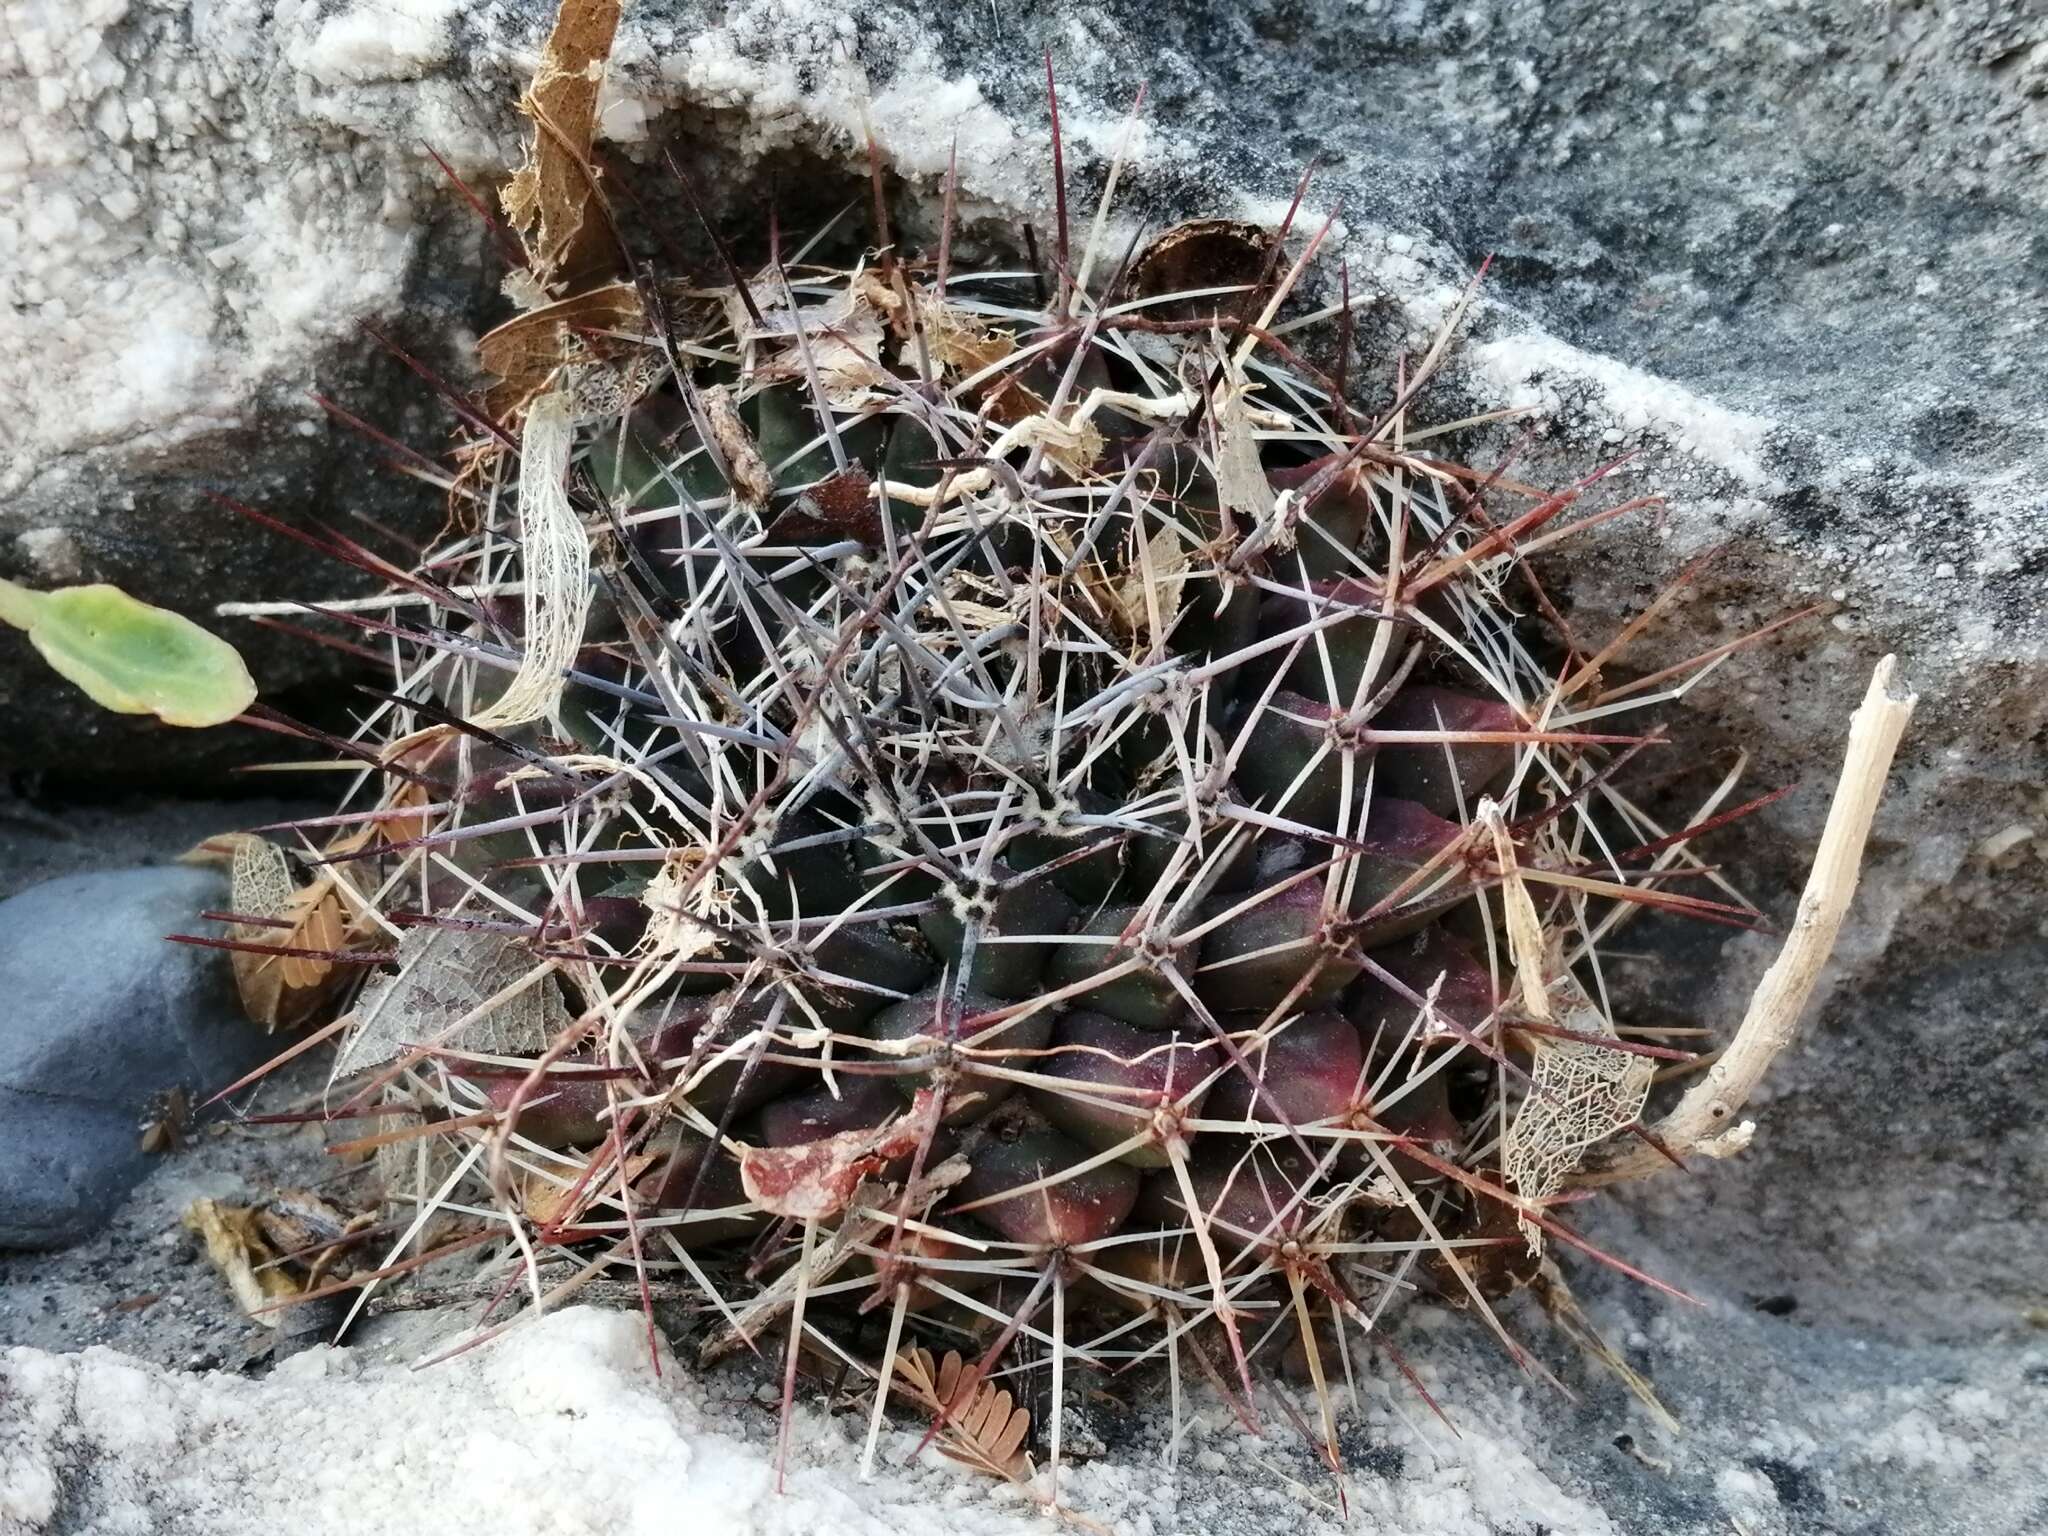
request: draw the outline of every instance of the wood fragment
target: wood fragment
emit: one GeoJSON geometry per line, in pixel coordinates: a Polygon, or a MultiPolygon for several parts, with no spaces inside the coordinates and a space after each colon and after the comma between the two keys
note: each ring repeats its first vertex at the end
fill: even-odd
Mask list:
{"type": "MultiPolygon", "coordinates": [[[[1651,1131],[1675,1155],[1731,1156],[1749,1145],[1755,1126],[1736,1118],[1773,1061],[1795,1038],[1800,1017],[1830,955],[1856,889],[1862,856],[1888,771],[1919,696],[1897,680],[1897,657],[1888,654],[1877,664],[1864,699],[1852,718],[1843,768],[1809,878],[1779,956],[1758,985],[1741,1026],[1721,1057],[1651,1131]]],[[[1592,1187],[1649,1176],[1667,1165],[1651,1147],[1641,1143],[1623,1146],[1581,1171],[1574,1183],[1592,1187]]]]}
{"type": "Polygon", "coordinates": [[[702,390],[701,399],[714,443],[722,457],[736,498],[756,507],[765,507],[775,491],[775,479],[741,417],[731,392],[722,385],[702,390]]]}

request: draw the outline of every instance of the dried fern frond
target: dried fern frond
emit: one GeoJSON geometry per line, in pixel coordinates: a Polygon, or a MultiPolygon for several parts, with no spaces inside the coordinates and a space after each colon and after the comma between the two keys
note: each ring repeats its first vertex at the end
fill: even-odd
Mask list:
{"type": "Polygon", "coordinates": [[[931,1350],[914,1345],[896,1356],[896,1380],[936,1421],[936,1447],[947,1457],[989,1475],[1012,1482],[1025,1482],[1032,1475],[1031,1459],[1023,1449],[1030,1432],[1030,1413],[1015,1405],[1010,1392],[1000,1389],[967,1366],[958,1352],[950,1349],[935,1365],[931,1350]]]}

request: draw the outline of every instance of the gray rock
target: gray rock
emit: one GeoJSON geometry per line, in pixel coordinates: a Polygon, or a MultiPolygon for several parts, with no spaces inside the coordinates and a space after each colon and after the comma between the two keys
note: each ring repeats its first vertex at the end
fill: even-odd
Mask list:
{"type": "Polygon", "coordinates": [[[212,872],[185,867],[110,871],[51,880],[0,903],[0,999],[5,999],[6,1027],[0,1034],[0,1247],[59,1247],[95,1230],[150,1165],[139,1145],[139,1123],[162,1092],[181,1086],[198,1098],[230,1081],[274,1052],[274,1044],[240,1015],[221,956],[164,942],[164,935],[195,928],[197,912],[224,899],[224,882],[212,872]]]}

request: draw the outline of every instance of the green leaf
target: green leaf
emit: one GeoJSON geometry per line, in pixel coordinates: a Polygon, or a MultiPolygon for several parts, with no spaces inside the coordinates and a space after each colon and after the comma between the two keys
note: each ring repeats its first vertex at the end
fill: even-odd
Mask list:
{"type": "Polygon", "coordinates": [[[222,723],[245,711],[255,698],[257,689],[240,655],[231,645],[180,615],[138,601],[114,586],[94,583],[39,594],[0,577],[0,621],[22,629],[50,665],[103,707],[120,713],[153,714],[172,726],[203,727],[222,723]]]}

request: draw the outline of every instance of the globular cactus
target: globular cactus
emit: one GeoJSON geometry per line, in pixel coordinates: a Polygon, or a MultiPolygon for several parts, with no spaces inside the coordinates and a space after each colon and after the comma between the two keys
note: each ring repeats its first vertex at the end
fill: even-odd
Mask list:
{"type": "Polygon", "coordinates": [[[1285,1348],[1244,1320],[1312,1294],[1361,1323],[1416,1284],[1484,1307],[1504,1252],[1529,1257],[1572,1158],[1635,1125],[1656,1050],[1626,1040],[1598,1005],[1596,939],[1636,903],[1742,922],[1748,909],[1670,893],[1659,879],[1691,856],[1617,786],[1638,744],[1599,695],[1607,652],[1520,615],[1548,608],[1517,549],[1575,506],[1409,447],[1408,405],[1440,346],[1375,410],[1308,359],[1349,346],[1348,314],[1311,313],[1297,297],[1319,235],[1211,224],[1171,232],[1120,266],[1095,247],[1043,274],[965,272],[880,242],[845,265],[773,260],[750,275],[559,271],[535,252],[529,281],[546,298],[484,342],[500,383],[465,413],[450,529],[361,624],[393,658],[387,694],[350,749],[362,768],[322,876],[347,884],[352,946],[386,962],[353,1003],[367,1102],[413,1113],[439,1153],[393,1161],[391,1197],[404,1206],[498,1206],[508,1265],[560,1244],[599,1264],[703,1284],[746,1335],[800,1321],[887,1382],[905,1329],[978,1330],[998,1348],[1063,1320],[1052,1355],[1093,1358],[1073,1320],[1092,1308],[1151,1321],[1115,1332],[1118,1364],[1223,1344],[1245,1388],[1285,1348]],[[1238,276],[1214,289],[1162,286],[1171,250],[1203,241],[1238,276]],[[893,1319],[883,1356],[858,1319],[878,1307],[893,1319]]]}

